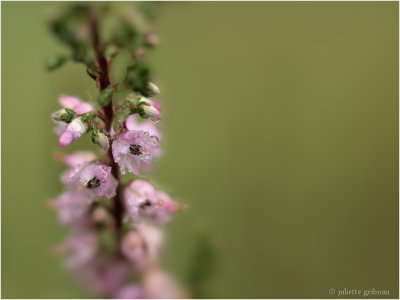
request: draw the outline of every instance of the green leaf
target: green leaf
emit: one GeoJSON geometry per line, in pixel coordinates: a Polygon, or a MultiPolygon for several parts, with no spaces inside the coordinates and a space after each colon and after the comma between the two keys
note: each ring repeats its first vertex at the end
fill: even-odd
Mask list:
{"type": "Polygon", "coordinates": [[[86,71],[89,76],[90,77],[94,80],[98,80],[97,79],[102,73],[101,71],[96,68],[92,66],[88,66],[86,70],[86,71]]]}
{"type": "Polygon", "coordinates": [[[94,144],[96,144],[96,134],[94,129],[92,132],[91,139],[94,144]]]}
{"type": "Polygon", "coordinates": [[[97,99],[100,106],[107,106],[110,102],[112,97],[113,91],[113,89],[111,88],[106,88],[100,93],[97,99]]]}
{"type": "Polygon", "coordinates": [[[92,113],[86,113],[81,116],[80,117],[82,121],[82,122],[87,123],[89,123],[90,122],[92,117],[91,114],[92,113]]]}
{"type": "Polygon", "coordinates": [[[78,5],[65,8],[50,20],[49,24],[51,30],[56,37],[71,48],[71,57],[74,61],[83,63],[88,66],[94,62],[94,55],[92,49],[91,41],[89,37],[82,34],[88,31],[89,25],[89,7],[84,5],[78,5]]]}
{"type": "Polygon", "coordinates": [[[61,55],[59,54],[47,58],[45,61],[45,63],[47,70],[52,71],[58,68],[64,64],[66,62],[67,58],[65,55],[61,55]]]}

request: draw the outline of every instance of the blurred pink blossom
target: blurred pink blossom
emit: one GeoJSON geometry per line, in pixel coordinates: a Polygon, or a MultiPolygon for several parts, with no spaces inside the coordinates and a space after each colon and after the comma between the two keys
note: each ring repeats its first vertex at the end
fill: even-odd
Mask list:
{"type": "Polygon", "coordinates": [[[155,299],[173,299],[185,297],[183,291],[173,279],[170,275],[160,270],[154,269],[149,271],[144,275],[143,284],[143,288],[146,298],[155,299]]]}
{"type": "Polygon", "coordinates": [[[143,215],[155,222],[162,223],[169,221],[170,215],[178,210],[178,207],[176,203],[172,201],[168,195],[162,192],[157,192],[151,184],[143,180],[135,180],[126,187],[123,193],[126,208],[129,216],[133,221],[137,221],[139,214],[143,215]]]}
{"type": "Polygon", "coordinates": [[[164,234],[159,228],[146,223],[142,223],[136,226],[137,231],[132,230],[127,233],[124,237],[122,241],[121,250],[124,255],[137,269],[142,270],[149,267],[157,261],[159,257],[161,251],[164,244],[164,234]]]}
{"type": "Polygon", "coordinates": [[[66,263],[66,267],[70,269],[81,268],[91,263],[96,255],[97,251],[97,237],[92,231],[86,232],[75,233],[67,238],[61,245],[61,249],[67,252],[68,254],[66,263]]]}
{"type": "Polygon", "coordinates": [[[60,195],[53,201],[51,205],[57,210],[59,218],[61,224],[66,225],[70,225],[74,227],[84,227],[88,222],[88,210],[94,199],[92,195],[84,190],[83,191],[79,191],[75,189],[71,189],[64,192],[60,195]]]}
{"type": "Polygon", "coordinates": [[[145,298],[144,295],[144,293],[141,287],[138,285],[131,284],[123,287],[115,294],[113,298],[120,299],[141,299],[145,298]]]}

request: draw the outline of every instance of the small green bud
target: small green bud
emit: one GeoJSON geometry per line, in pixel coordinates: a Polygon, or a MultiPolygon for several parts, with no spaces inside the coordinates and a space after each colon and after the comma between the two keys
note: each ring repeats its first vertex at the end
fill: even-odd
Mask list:
{"type": "Polygon", "coordinates": [[[106,88],[100,93],[97,99],[100,106],[106,106],[110,103],[113,93],[113,89],[111,88],[106,88]]]}
{"type": "Polygon", "coordinates": [[[45,63],[47,70],[52,71],[63,65],[67,59],[68,58],[64,55],[56,55],[49,57],[48,57],[45,62],[45,63]]]}
{"type": "Polygon", "coordinates": [[[145,97],[142,96],[133,94],[129,94],[126,99],[129,103],[137,105],[136,104],[143,98],[145,97]]]}
{"type": "Polygon", "coordinates": [[[70,123],[75,116],[76,114],[76,112],[70,109],[64,108],[65,109],[61,109],[53,113],[52,114],[51,116],[52,120],[56,122],[59,121],[67,123],[70,123]]]}
{"type": "Polygon", "coordinates": [[[117,48],[115,45],[111,45],[107,47],[105,51],[105,55],[108,57],[113,58],[117,56],[119,52],[118,46],[117,48]]]}

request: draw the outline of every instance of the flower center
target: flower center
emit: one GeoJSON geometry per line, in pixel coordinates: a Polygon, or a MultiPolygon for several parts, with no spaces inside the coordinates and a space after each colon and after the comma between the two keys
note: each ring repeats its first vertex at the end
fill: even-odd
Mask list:
{"type": "Polygon", "coordinates": [[[130,149],[130,153],[134,155],[139,155],[143,153],[139,150],[143,147],[137,144],[131,144],[129,148],[130,149]]]}
{"type": "Polygon", "coordinates": [[[91,189],[93,189],[99,187],[101,184],[101,182],[96,176],[92,178],[86,183],[86,188],[91,189]]]}
{"type": "Polygon", "coordinates": [[[147,199],[146,201],[141,204],[140,203],[140,208],[143,209],[147,208],[145,207],[150,207],[151,206],[151,202],[147,199]]]}

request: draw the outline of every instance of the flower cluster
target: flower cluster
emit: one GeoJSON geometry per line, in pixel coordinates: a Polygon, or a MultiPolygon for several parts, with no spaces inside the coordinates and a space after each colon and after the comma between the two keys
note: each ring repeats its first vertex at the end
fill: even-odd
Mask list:
{"type": "MultiPolygon", "coordinates": [[[[150,183],[139,178],[143,171],[151,171],[153,158],[161,155],[160,145],[161,133],[156,124],[161,118],[162,107],[151,98],[159,94],[161,90],[149,80],[147,71],[143,72],[142,58],[146,49],[154,45],[157,40],[156,36],[149,28],[141,29],[143,38],[132,43],[136,57],[135,63],[127,68],[124,90],[119,90],[120,94],[126,91],[126,95],[122,103],[115,104],[112,99],[118,85],[111,85],[108,73],[108,68],[115,53],[115,46],[111,56],[107,57],[100,44],[96,13],[83,10],[78,13],[76,9],[53,21],[60,27],[71,18],[85,18],[92,36],[93,48],[96,55],[91,62],[89,57],[76,57],[75,49],[77,41],[71,44],[74,60],[86,63],[89,75],[96,80],[99,90],[98,103],[99,107],[75,97],[62,95],[59,99],[60,109],[53,113],[51,117],[56,126],[54,131],[59,137],[59,147],[66,147],[88,134],[94,143],[100,147],[98,155],[89,151],[79,151],[73,154],[59,153],[58,157],[68,168],[61,176],[61,181],[64,185],[64,191],[51,202],[51,206],[57,211],[60,223],[71,228],[71,235],[57,248],[67,255],[66,266],[74,275],[77,281],[98,297],[131,298],[174,298],[185,296],[173,278],[160,268],[159,257],[164,244],[164,234],[162,228],[179,209],[179,205],[172,200],[165,192],[158,190],[150,183]],[[121,176],[128,172],[137,176],[131,182],[124,182],[121,176]],[[138,278],[138,282],[130,282],[130,278],[138,278]]],[[[83,52],[87,44],[81,41],[83,52]]]]}

